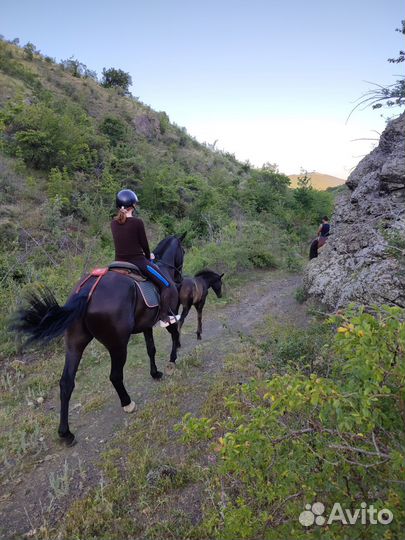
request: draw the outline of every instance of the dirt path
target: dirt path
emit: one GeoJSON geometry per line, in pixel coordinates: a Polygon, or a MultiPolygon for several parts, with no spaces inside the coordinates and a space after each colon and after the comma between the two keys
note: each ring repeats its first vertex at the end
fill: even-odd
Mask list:
{"type": "MultiPolygon", "coordinates": [[[[99,462],[100,454],[112,444],[115,436],[133,421],[136,415],[125,415],[120,411],[116,395],[108,381],[102,381],[107,403],[99,410],[85,412],[72,396],[71,426],[77,436],[78,444],[70,449],[58,444],[56,440],[48,441],[46,449],[29,470],[7,481],[0,499],[0,537],[6,539],[18,537],[28,534],[34,536],[41,526],[57,521],[67,506],[76,498],[83,497],[91,487],[100,482],[99,462]]],[[[195,310],[190,314],[183,328],[182,343],[178,363],[180,367],[183,358],[197,351],[202,362],[199,368],[188,374],[190,388],[221,371],[223,358],[240,340],[238,336],[251,333],[269,314],[279,321],[303,327],[308,320],[305,308],[295,301],[294,292],[301,284],[301,277],[296,275],[282,275],[278,273],[261,272],[254,275],[254,279],[236,291],[235,303],[218,305],[213,301],[205,309],[203,315],[203,341],[197,342],[195,338],[196,321],[195,310]]],[[[152,381],[148,373],[148,365],[145,352],[145,364],[132,367],[131,357],[145,347],[140,341],[130,349],[125,375],[126,385],[137,405],[138,411],[146,405],[158,400],[161,386],[167,384],[167,378],[159,382],[152,381]]],[[[161,369],[169,347],[169,337],[158,329],[155,336],[159,353],[157,362],[161,369]]],[[[184,405],[192,412],[197,412],[204,397],[204,391],[198,395],[191,393],[184,405]]],[[[48,405],[51,414],[55,415],[58,408],[57,392],[48,405]]],[[[99,381],[86,381],[92,384],[99,384],[99,381]]]]}

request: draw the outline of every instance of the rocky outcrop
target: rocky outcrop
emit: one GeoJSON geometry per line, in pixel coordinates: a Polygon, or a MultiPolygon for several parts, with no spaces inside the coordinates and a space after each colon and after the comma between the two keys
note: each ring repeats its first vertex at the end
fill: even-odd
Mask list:
{"type": "Polygon", "coordinates": [[[381,136],[378,146],[359,163],[346,182],[349,191],[338,199],[332,224],[332,233],[324,249],[320,252],[319,257],[310,261],[305,273],[304,284],[306,291],[326,305],[333,308],[344,306],[352,301],[364,304],[389,303],[405,306],[405,112],[400,117],[390,122],[381,136]]]}
{"type": "Polygon", "coordinates": [[[160,124],[159,119],[153,116],[146,114],[140,114],[135,117],[133,121],[136,131],[140,134],[146,137],[150,140],[154,139],[161,133],[160,128],[160,124]]]}

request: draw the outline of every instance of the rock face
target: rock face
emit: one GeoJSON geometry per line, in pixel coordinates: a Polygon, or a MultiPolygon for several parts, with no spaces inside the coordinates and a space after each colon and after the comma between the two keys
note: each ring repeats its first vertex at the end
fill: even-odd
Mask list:
{"type": "Polygon", "coordinates": [[[378,147],[362,160],[346,181],[349,192],[341,196],[337,201],[331,229],[332,233],[326,245],[317,258],[310,261],[305,273],[304,285],[307,292],[331,308],[341,307],[353,301],[364,304],[383,303],[392,303],[405,307],[405,113],[389,123],[381,136],[378,147]]]}

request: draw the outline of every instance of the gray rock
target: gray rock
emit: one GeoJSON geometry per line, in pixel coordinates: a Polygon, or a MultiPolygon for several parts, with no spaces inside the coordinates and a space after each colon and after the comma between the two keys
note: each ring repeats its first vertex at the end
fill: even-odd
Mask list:
{"type": "Polygon", "coordinates": [[[159,119],[154,116],[146,114],[141,114],[136,116],[133,121],[137,132],[151,140],[157,137],[160,133],[160,124],[159,119]]]}
{"type": "Polygon", "coordinates": [[[379,144],[370,154],[363,159],[349,177],[346,183],[350,191],[339,198],[336,203],[335,213],[332,222],[332,234],[317,258],[310,261],[304,275],[304,286],[308,294],[318,299],[330,308],[342,307],[353,301],[365,304],[382,303],[390,303],[405,306],[405,273],[400,252],[390,247],[394,233],[405,241],[405,112],[400,117],[389,122],[380,139],[379,144]]]}

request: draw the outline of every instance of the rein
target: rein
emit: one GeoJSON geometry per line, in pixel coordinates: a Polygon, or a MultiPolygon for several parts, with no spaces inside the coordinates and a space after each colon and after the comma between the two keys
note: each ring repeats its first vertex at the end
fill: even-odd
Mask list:
{"type": "Polygon", "coordinates": [[[180,266],[171,265],[171,264],[161,260],[159,261],[156,257],[154,261],[156,264],[160,262],[160,264],[168,267],[174,270],[175,271],[174,280],[176,283],[180,283],[182,280],[182,276],[183,264],[179,265],[180,266]],[[180,278],[179,281],[176,281],[176,271],[180,278]]]}

